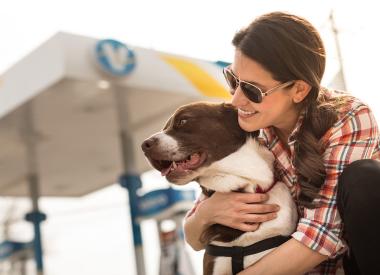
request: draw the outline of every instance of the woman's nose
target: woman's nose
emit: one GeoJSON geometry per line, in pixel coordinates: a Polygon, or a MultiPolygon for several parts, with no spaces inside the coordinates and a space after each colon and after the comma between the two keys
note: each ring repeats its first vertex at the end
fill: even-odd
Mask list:
{"type": "Polygon", "coordinates": [[[244,94],[241,89],[239,85],[236,89],[231,101],[231,104],[236,107],[242,106],[247,104],[248,100],[249,101],[244,94]]]}

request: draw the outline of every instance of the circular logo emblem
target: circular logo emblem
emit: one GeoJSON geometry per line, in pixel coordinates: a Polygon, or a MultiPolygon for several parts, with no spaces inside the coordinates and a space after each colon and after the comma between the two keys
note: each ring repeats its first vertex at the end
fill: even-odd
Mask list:
{"type": "Polygon", "coordinates": [[[130,49],[123,43],[116,40],[110,39],[105,39],[97,42],[95,50],[97,60],[103,70],[113,75],[120,76],[125,76],[129,74],[135,67],[136,63],[135,56],[134,52],[130,49]]]}

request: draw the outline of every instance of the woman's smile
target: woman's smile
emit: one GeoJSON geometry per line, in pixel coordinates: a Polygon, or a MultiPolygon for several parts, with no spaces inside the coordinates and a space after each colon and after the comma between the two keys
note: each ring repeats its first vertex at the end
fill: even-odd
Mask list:
{"type": "Polygon", "coordinates": [[[256,111],[252,111],[244,110],[240,108],[238,108],[238,116],[242,118],[248,118],[253,116],[259,112],[256,111]]]}

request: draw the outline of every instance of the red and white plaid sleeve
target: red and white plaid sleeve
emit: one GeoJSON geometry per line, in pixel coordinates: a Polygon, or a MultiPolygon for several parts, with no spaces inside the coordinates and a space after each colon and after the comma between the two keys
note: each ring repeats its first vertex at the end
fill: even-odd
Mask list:
{"type": "Polygon", "coordinates": [[[310,209],[304,208],[302,216],[299,221],[296,232],[291,236],[315,251],[333,258],[344,251],[345,245],[342,239],[342,226],[341,218],[337,209],[337,202],[336,198],[338,177],[347,165],[356,160],[363,159],[379,159],[379,135],[376,121],[370,109],[365,104],[357,104],[328,131],[323,138],[326,150],[323,155],[326,171],[326,179],[320,191],[322,198],[315,201],[321,205],[314,209],[310,209]]]}

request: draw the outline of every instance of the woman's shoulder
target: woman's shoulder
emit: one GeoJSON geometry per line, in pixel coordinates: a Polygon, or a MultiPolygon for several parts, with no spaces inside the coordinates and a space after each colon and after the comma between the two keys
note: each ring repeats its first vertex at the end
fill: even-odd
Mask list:
{"type": "Polygon", "coordinates": [[[341,136],[345,133],[362,131],[366,129],[376,129],[376,131],[370,131],[377,134],[377,123],[368,104],[367,104],[357,97],[348,92],[333,90],[329,90],[327,94],[327,101],[336,106],[337,120],[333,126],[328,130],[322,138],[323,141],[326,142],[337,137],[341,136]]]}
{"type": "Polygon", "coordinates": [[[326,91],[327,102],[331,103],[331,104],[335,105],[337,114],[338,116],[338,120],[336,124],[340,124],[344,120],[350,117],[357,115],[359,111],[365,111],[372,112],[369,106],[359,98],[350,93],[350,92],[338,90],[332,90],[330,89],[326,91]]]}

